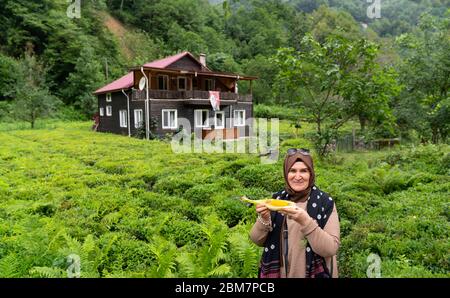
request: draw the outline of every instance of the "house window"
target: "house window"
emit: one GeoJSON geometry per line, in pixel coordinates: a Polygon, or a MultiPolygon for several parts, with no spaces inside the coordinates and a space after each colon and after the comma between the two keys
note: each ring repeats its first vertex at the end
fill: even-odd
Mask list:
{"type": "Polygon", "coordinates": [[[141,127],[143,123],[142,120],[143,116],[143,112],[142,109],[136,109],[138,110],[134,110],[134,124],[135,128],[137,128],[141,127]]]}
{"type": "Polygon", "coordinates": [[[112,106],[106,106],[106,115],[108,116],[112,116],[112,106]]]}
{"type": "Polygon", "coordinates": [[[159,75],[157,76],[158,84],[158,89],[161,90],[168,90],[168,76],[166,75],[159,75]]]}
{"type": "Polygon", "coordinates": [[[225,121],[224,112],[216,112],[215,115],[215,128],[219,129],[223,129],[225,121]]]}
{"type": "Polygon", "coordinates": [[[207,91],[214,90],[214,80],[212,79],[205,79],[205,90],[207,91]]]}
{"type": "Polygon", "coordinates": [[[177,127],[177,110],[175,109],[163,109],[162,112],[162,128],[165,129],[176,129],[177,127]]]}
{"type": "Polygon", "coordinates": [[[187,82],[186,77],[178,77],[178,90],[185,90],[187,89],[186,85],[187,87],[187,82]]]}
{"type": "Polygon", "coordinates": [[[120,127],[127,127],[127,110],[120,110],[119,113],[120,123],[120,127]]]}
{"type": "Polygon", "coordinates": [[[235,110],[234,113],[234,126],[245,126],[245,110],[235,110]]]}
{"type": "Polygon", "coordinates": [[[209,127],[209,110],[194,110],[194,117],[195,127],[209,127]]]}
{"type": "Polygon", "coordinates": [[[100,106],[99,111],[100,116],[104,116],[104,109],[105,108],[101,107],[100,106]]]}
{"type": "Polygon", "coordinates": [[[106,102],[111,102],[112,101],[112,97],[111,93],[107,93],[106,96],[106,102]]]}

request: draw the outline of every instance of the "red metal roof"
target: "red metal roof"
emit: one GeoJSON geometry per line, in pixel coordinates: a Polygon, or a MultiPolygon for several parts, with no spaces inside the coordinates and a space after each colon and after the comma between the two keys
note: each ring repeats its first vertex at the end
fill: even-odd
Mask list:
{"type": "MultiPolygon", "coordinates": [[[[132,87],[134,83],[133,80],[134,79],[133,72],[129,72],[129,73],[122,77],[110,83],[95,91],[94,94],[99,94],[106,93],[114,91],[118,91],[122,89],[127,89],[132,87]]],[[[200,62],[189,52],[186,51],[181,53],[171,56],[150,62],[142,65],[147,68],[152,68],[163,69],[167,67],[173,63],[186,56],[189,56],[200,64],[200,62]]],[[[221,73],[217,72],[213,72],[205,66],[202,73],[214,74],[218,75],[220,74],[224,76],[230,75],[231,76],[236,76],[235,74],[221,73]]],[[[253,77],[242,77],[242,79],[253,79],[253,77]]]]}
{"type": "Polygon", "coordinates": [[[94,94],[99,94],[104,93],[121,90],[122,89],[127,89],[133,86],[133,72],[129,72],[129,73],[122,77],[110,83],[95,91],[94,94]]]}
{"type": "Polygon", "coordinates": [[[167,68],[166,67],[180,59],[185,56],[188,55],[197,60],[189,52],[186,51],[172,56],[171,56],[157,60],[144,64],[144,67],[163,68],[167,68]]]}

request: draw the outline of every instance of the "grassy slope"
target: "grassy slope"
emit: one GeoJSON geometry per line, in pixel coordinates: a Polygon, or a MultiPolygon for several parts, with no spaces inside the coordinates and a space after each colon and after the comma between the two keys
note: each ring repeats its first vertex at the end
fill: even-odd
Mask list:
{"type": "MultiPolygon", "coordinates": [[[[54,122],[38,130],[6,130],[3,125],[0,132],[0,276],[65,276],[66,257],[73,252],[81,256],[82,276],[255,276],[260,250],[248,241],[247,233],[255,217],[254,211],[236,201],[235,197],[243,194],[261,198],[282,187],[281,161],[272,165],[262,165],[257,155],[237,154],[173,154],[168,143],[156,141],[148,142],[114,135],[89,132],[90,123],[60,123],[54,122]]],[[[379,254],[382,261],[382,276],[403,277],[449,276],[449,167],[449,146],[430,146],[364,153],[339,154],[329,161],[316,161],[317,184],[335,198],[341,220],[342,245],[339,256],[341,276],[364,277],[367,269],[367,256],[371,253],[379,254]]],[[[309,142],[301,139],[285,139],[281,148],[309,146],[309,142]]],[[[284,120],[280,126],[284,135],[294,132],[284,120]]]]}

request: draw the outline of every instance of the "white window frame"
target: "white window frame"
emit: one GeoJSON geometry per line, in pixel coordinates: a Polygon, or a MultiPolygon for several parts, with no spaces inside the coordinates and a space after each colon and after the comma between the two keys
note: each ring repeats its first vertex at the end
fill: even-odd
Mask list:
{"type": "Polygon", "coordinates": [[[234,110],[233,118],[233,122],[235,127],[240,127],[245,126],[245,110],[234,110]],[[238,118],[240,117],[236,115],[240,115],[238,114],[242,113],[242,118],[238,118]],[[243,119],[240,121],[238,120],[243,119]]]}
{"type": "Polygon", "coordinates": [[[215,114],[215,128],[220,129],[224,129],[225,127],[225,115],[224,111],[217,111],[215,114]],[[219,115],[223,115],[221,116],[222,122],[222,126],[218,126],[217,122],[218,118],[217,116],[219,115]]]}
{"type": "Polygon", "coordinates": [[[104,115],[104,109],[105,108],[101,107],[99,109],[99,115],[103,117],[104,115]]]}
{"type": "Polygon", "coordinates": [[[112,116],[112,106],[106,106],[106,116],[112,116]]]}
{"type": "Polygon", "coordinates": [[[126,128],[128,127],[127,110],[119,110],[119,119],[120,127],[122,128],[126,128]]]}
{"type": "Polygon", "coordinates": [[[177,129],[178,127],[177,122],[177,109],[162,109],[162,128],[165,129],[177,129]],[[174,122],[172,126],[170,124],[170,113],[173,112],[174,112],[175,116],[174,118],[174,122]],[[169,125],[168,126],[164,125],[165,121],[165,112],[167,112],[169,117],[168,122],[169,125]]]}
{"type": "Polygon", "coordinates": [[[158,90],[169,90],[169,76],[167,75],[157,75],[157,84],[158,90]],[[160,88],[159,83],[159,78],[161,77],[166,79],[162,81],[166,83],[164,84],[162,85],[165,85],[165,89],[158,89],[160,88]]]}
{"type": "Polygon", "coordinates": [[[143,110],[141,109],[135,109],[134,112],[134,126],[135,128],[139,128],[140,126],[143,122],[143,110]],[[137,121],[138,119],[137,114],[140,114],[139,120],[141,121],[137,121]]]}
{"type": "Polygon", "coordinates": [[[186,91],[187,89],[187,78],[183,76],[178,76],[177,79],[177,87],[179,91],[186,91]],[[180,83],[179,85],[180,79],[184,79],[184,83],[185,81],[184,86],[186,87],[182,89],[181,87],[180,89],[180,83]]]}
{"type": "Polygon", "coordinates": [[[194,123],[195,127],[200,128],[204,128],[209,127],[209,110],[205,109],[195,109],[194,112],[194,123]],[[203,112],[205,112],[206,110],[206,123],[204,118],[203,120],[203,112]],[[201,115],[201,119],[199,119],[199,115],[201,115]],[[200,120],[202,121],[199,121],[200,120]]]}
{"type": "Polygon", "coordinates": [[[213,91],[215,88],[215,80],[213,79],[205,79],[205,90],[208,91],[213,91]],[[207,81],[211,81],[211,87],[209,90],[207,87],[207,81]]]}
{"type": "Polygon", "coordinates": [[[106,102],[112,102],[112,94],[111,93],[107,93],[106,96],[106,102]]]}

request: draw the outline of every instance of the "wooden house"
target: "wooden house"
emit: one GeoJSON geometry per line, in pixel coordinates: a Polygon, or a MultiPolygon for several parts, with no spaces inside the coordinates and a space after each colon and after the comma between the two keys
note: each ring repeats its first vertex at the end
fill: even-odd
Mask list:
{"type": "Polygon", "coordinates": [[[189,133],[200,131],[203,138],[222,135],[226,138],[235,138],[248,135],[250,128],[246,120],[253,117],[253,106],[251,90],[251,82],[257,78],[231,73],[212,71],[207,67],[205,55],[200,55],[199,60],[187,51],[179,54],[148,63],[138,67],[131,68],[128,74],[93,92],[98,98],[98,111],[99,115],[97,130],[101,132],[109,132],[131,136],[140,131],[145,131],[147,138],[152,134],[161,136],[178,131],[182,122],[191,124],[182,126],[189,133]],[[238,93],[238,83],[243,80],[250,81],[250,93],[243,95],[238,93]]]}

